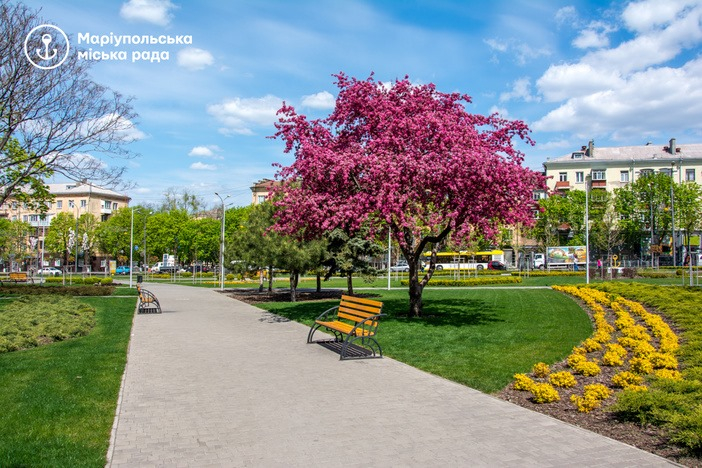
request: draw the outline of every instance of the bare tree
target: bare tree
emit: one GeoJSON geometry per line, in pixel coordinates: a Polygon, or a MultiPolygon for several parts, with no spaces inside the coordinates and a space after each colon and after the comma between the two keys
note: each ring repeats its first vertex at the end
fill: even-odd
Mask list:
{"type": "Polygon", "coordinates": [[[4,177],[3,184],[6,188],[0,195],[0,204],[17,191],[27,186],[29,178],[40,179],[53,173],[62,174],[74,180],[90,179],[106,186],[113,186],[119,182],[125,168],[112,166],[92,154],[127,157],[132,154],[124,146],[134,140],[136,135],[133,121],[136,117],[129,99],[93,81],[88,73],[90,62],[78,58],[77,50],[72,48],[64,63],[54,69],[41,69],[32,64],[25,55],[25,39],[29,51],[41,49],[42,29],[30,35],[33,30],[46,22],[36,12],[23,4],[13,4],[6,0],[0,0],[0,23],[3,33],[0,37],[0,173],[14,172],[13,177],[4,177]],[[9,151],[7,146],[16,141],[22,149],[21,154],[9,151]]]}

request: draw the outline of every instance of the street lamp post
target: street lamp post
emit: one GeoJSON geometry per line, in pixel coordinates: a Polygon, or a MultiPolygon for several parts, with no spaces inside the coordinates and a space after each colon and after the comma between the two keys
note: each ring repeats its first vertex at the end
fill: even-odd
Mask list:
{"type": "Polygon", "coordinates": [[[220,199],[222,207],[221,237],[220,240],[220,290],[224,290],[224,246],[225,224],[225,205],[224,203],[227,198],[229,198],[229,195],[223,198],[215,191],[215,195],[220,199]]]}
{"type": "Polygon", "coordinates": [[[131,211],[130,239],[130,244],[129,267],[129,287],[132,288],[133,284],[133,261],[134,241],[133,237],[134,231],[134,208],[132,208],[131,211]]]}
{"type": "Polygon", "coordinates": [[[586,284],[590,284],[590,270],[589,266],[590,262],[589,235],[589,196],[590,190],[591,176],[589,173],[586,177],[586,186],[585,215],[585,229],[586,251],[586,284]]]}
{"type": "Polygon", "coordinates": [[[672,241],[671,245],[672,250],[673,266],[677,266],[676,259],[676,250],[675,227],[675,220],[674,197],[674,182],[673,175],[675,163],[671,161],[671,171],[670,175],[671,179],[671,186],[670,190],[671,202],[671,212],[672,234],[672,241]]]}
{"type": "Polygon", "coordinates": [[[143,267],[148,270],[147,257],[147,252],[146,231],[146,227],[149,214],[150,215],[154,213],[150,210],[149,212],[145,214],[144,222],[143,235],[143,267]]]}

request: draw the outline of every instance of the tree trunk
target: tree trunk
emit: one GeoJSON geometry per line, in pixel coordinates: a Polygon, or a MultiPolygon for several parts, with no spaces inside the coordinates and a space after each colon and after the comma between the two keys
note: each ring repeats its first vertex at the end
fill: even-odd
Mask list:
{"type": "Polygon", "coordinates": [[[353,287],[353,275],[350,271],[348,274],[347,272],[347,291],[348,295],[352,295],[354,294],[353,287]]]}
{"type": "Polygon", "coordinates": [[[264,288],[264,271],[262,267],[259,271],[259,293],[263,292],[264,288]]]}
{"type": "Polygon", "coordinates": [[[268,292],[272,292],[273,278],[273,265],[271,265],[267,268],[269,269],[268,288],[268,292]]]}
{"type": "Polygon", "coordinates": [[[317,271],[316,278],[316,292],[319,293],[321,292],[321,272],[317,271]]]}
{"type": "Polygon", "coordinates": [[[296,302],[297,296],[297,286],[299,275],[298,271],[292,270],[290,273],[290,301],[292,302],[296,302]]]}
{"type": "MultiPolygon", "coordinates": [[[[405,258],[407,259],[409,268],[409,297],[410,301],[409,308],[409,315],[413,317],[420,317],[422,314],[423,305],[422,296],[424,286],[428,280],[427,275],[430,279],[429,271],[425,277],[426,281],[419,281],[419,258],[411,258],[414,256],[405,254],[405,258]]],[[[430,267],[430,272],[433,273],[433,271],[430,267]]]]}

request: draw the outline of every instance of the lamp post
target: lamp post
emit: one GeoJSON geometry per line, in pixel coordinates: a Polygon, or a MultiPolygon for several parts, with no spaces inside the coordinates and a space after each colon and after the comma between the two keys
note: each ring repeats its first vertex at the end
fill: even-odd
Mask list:
{"type": "Polygon", "coordinates": [[[130,236],[130,244],[129,267],[129,287],[132,288],[133,286],[133,261],[134,241],[133,237],[134,229],[134,209],[132,206],[131,213],[130,236]]]}
{"type": "Polygon", "coordinates": [[[154,213],[150,210],[149,212],[145,214],[144,220],[143,235],[143,265],[148,271],[147,256],[147,252],[146,231],[146,227],[149,214],[150,215],[154,213]]]}
{"type": "Polygon", "coordinates": [[[590,260],[589,237],[589,196],[590,190],[591,176],[589,173],[586,177],[586,189],[585,212],[585,230],[586,252],[586,284],[590,284],[590,271],[589,264],[590,260]]]}
{"type": "Polygon", "coordinates": [[[220,199],[222,207],[221,237],[220,240],[220,290],[224,290],[224,246],[225,224],[225,206],[224,201],[230,196],[228,195],[223,198],[215,191],[215,195],[220,199]]]}
{"type": "Polygon", "coordinates": [[[674,182],[673,175],[675,163],[671,161],[671,170],[670,174],[671,182],[670,194],[671,198],[671,212],[672,234],[672,241],[671,245],[673,262],[673,267],[677,266],[676,259],[676,250],[675,227],[675,220],[674,197],[674,182]]]}

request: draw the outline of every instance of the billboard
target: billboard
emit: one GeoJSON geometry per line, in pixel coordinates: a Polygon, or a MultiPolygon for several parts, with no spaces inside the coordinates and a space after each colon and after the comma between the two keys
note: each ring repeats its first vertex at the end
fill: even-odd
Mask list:
{"type": "Polygon", "coordinates": [[[563,265],[584,264],[586,263],[586,246],[559,246],[557,247],[547,247],[547,260],[549,266],[563,265]]]}

